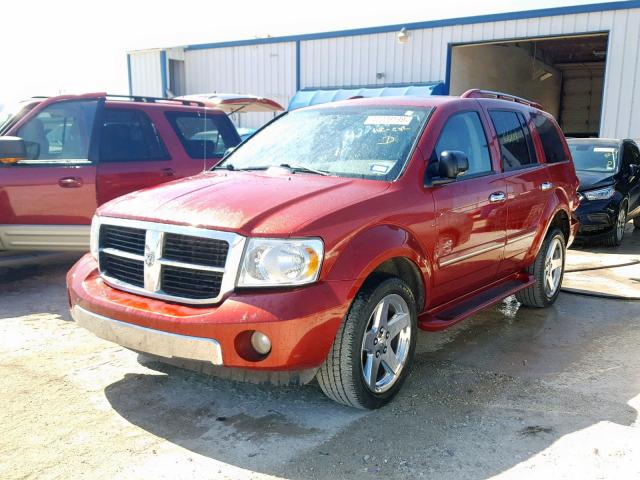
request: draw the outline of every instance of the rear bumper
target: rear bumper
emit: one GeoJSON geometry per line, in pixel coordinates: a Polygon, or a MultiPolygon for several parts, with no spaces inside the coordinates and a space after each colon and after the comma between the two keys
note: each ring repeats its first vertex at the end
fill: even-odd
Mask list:
{"type": "Polygon", "coordinates": [[[316,367],[324,361],[351,301],[353,281],[322,282],[302,288],[287,290],[233,292],[215,306],[198,306],[180,305],[121,291],[109,286],[99,277],[95,260],[90,255],[86,255],[68,272],[67,279],[70,307],[74,317],[83,317],[78,323],[97,335],[131,349],[166,357],[196,359],[190,348],[198,349],[197,359],[204,355],[209,363],[239,368],[269,370],[303,370],[316,367]],[[272,350],[266,357],[257,359],[247,351],[251,331],[260,331],[271,338],[272,350]],[[220,348],[211,348],[214,341],[220,348]],[[175,337],[164,337],[166,333],[175,337]]]}
{"type": "Polygon", "coordinates": [[[0,225],[0,249],[15,251],[86,251],[89,249],[90,225],[5,225],[0,225]]]}

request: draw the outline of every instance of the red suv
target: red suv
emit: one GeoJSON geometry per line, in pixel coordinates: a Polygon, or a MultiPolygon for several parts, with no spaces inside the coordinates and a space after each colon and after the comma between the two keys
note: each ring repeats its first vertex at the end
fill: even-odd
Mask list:
{"type": "Polygon", "coordinates": [[[72,316],[79,325],[123,346],[162,357],[188,359],[219,366],[259,371],[278,380],[307,381],[316,376],[323,391],[335,401],[362,408],[376,408],[388,402],[399,390],[411,367],[418,329],[440,331],[513,293],[526,306],[547,307],[557,299],[563,274],[565,251],[576,233],[577,179],[566,143],[554,119],[530,102],[514,97],[474,90],[458,97],[356,99],[289,112],[254,134],[215,168],[199,176],[122,197],[100,208],[93,222],[91,251],[74,266],[67,278],[72,316]]]}
{"type": "Polygon", "coordinates": [[[171,180],[197,174],[219,162],[227,148],[236,146],[240,140],[234,126],[223,111],[204,107],[204,103],[194,100],[173,100],[144,97],[121,97],[96,94],[30,99],[20,111],[0,126],[0,241],[0,250],[87,250],[89,243],[89,225],[97,206],[124,194],[171,180]]]}

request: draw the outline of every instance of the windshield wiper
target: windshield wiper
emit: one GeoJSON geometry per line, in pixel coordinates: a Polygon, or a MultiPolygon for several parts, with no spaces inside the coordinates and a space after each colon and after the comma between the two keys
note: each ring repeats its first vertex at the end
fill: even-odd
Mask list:
{"type": "Polygon", "coordinates": [[[299,166],[293,166],[286,164],[280,164],[280,167],[287,168],[294,172],[298,172],[309,173],[325,176],[331,176],[330,172],[322,170],[314,169],[309,167],[299,166]]]}
{"type": "Polygon", "coordinates": [[[236,168],[233,164],[229,163],[230,164],[217,165],[212,168],[212,170],[217,170],[240,171],[263,170],[265,170],[270,167],[262,166],[253,166],[242,168],[236,168]]]}

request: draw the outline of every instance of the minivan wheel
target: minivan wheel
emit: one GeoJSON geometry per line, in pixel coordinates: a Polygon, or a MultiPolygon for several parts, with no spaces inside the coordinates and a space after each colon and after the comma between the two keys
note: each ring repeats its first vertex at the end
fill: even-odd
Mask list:
{"type": "Polygon", "coordinates": [[[565,263],[566,247],[565,237],[561,230],[557,228],[553,228],[547,235],[533,263],[528,269],[528,273],[534,277],[534,283],[529,287],[516,293],[516,299],[524,305],[530,307],[542,308],[547,307],[554,303],[559,294],[564,272],[565,263]]]}
{"type": "Polygon", "coordinates": [[[619,246],[622,242],[624,236],[627,219],[627,205],[626,200],[621,203],[616,220],[615,224],[612,229],[604,240],[605,246],[615,247],[619,246]]]}
{"type": "Polygon", "coordinates": [[[317,374],[318,383],[325,394],[335,401],[346,405],[364,409],[376,409],[386,404],[397,394],[408,374],[413,360],[417,334],[417,315],[415,298],[409,286],[401,279],[393,277],[376,281],[367,282],[357,295],[342,323],[327,357],[317,374]]]}

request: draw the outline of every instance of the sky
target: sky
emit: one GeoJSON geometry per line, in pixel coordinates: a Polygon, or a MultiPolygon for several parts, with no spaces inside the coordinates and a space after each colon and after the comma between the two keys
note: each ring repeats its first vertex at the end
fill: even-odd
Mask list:
{"type": "Polygon", "coordinates": [[[115,0],[99,2],[95,0],[21,0],[4,3],[0,19],[1,45],[0,50],[0,104],[36,95],[106,91],[113,94],[128,93],[126,52],[131,50],[243,39],[258,37],[308,33],[476,15],[601,2],[585,0],[482,0],[441,1],[411,0],[326,0],[319,2],[266,0],[218,1],[115,0]]]}

